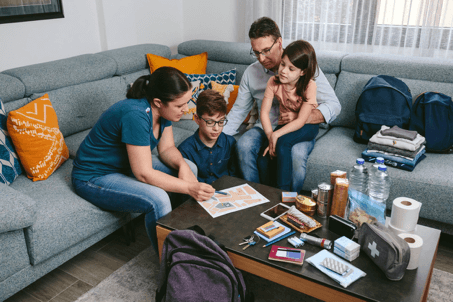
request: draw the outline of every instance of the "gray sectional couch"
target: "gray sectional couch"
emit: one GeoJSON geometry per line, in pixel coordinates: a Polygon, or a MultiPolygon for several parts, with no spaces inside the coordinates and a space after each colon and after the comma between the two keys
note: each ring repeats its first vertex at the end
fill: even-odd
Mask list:
{"type": "MultiPolygon", "coordinates": [[[[45,181],[32,182],[23,174],[9,186],[0,183],[0,301],[7,298],[41,277],[119,228],[138,215],[103,211],[74,194],[70,180],[73,159],[78,147],[102,112],[114,103],[125,98],[128,85],[141,75],[149,74],[145,53],[151,53],[170,58],[172,53],[166,45],[146,44],[78,56],[66,59],[8,70],[0,72],[0,96],[8,112],[20,107],[47,92],[57,114],[60,127],[72,157],[45,181]]],[[[309,159],[304,189],[308,190],[329,179],[330,172],[337,169],[349,169],[365,147],[352,141],[355,122],[354,111],[355,105],[362,88],[371,76],[382,74],[392,75],[401,79],[408,84],[414,96],[423,91],[438,91],[453,96],[453,61],[370,54],[351,54],[336,52],[317,52],[320,66],[334,89],[342,105],[342,112],[333,123],[321,130],[314,149],[309,159]]],[[[439,227],[444,232],[453,234],[453,219],[450,212],[453,204],[453,155],[429,154],[412,172],[389,168],[393,182],[387,207],[391,209],[391,200],[400,196],[410,197],[423,203],[420,215],[424,223],[439,227]]],[[[216,73],[237,68],[237,85],[244,71],[253,60],[249,55],[249,43],[238,43],[195,40],[180,43],[176,58],[208,52],[207,73],[216,73]]],[[[174,124],[175,143],[179,143],[194,132],[196,125],[192,120],[183,120],[174,124]]]]}

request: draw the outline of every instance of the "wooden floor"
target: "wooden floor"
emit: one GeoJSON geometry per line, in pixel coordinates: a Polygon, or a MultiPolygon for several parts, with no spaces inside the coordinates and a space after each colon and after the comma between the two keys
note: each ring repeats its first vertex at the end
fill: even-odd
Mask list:
{"type": "MultiPolygon", "coordinates": [[[[59,302],[63,301],[68,302],[74,301],[79,297],[106,278],[112,273],[137,255],[146,248],[150,247],[150,242],[147,236],[142,218],[135,219],[135,227],[136,241],[128,246],[126,245],[125,238],[121,230],[114,233],[88,249],[53,271],[43,277],[13,296],[4,302],[42,302],[46,301],[59,302]]],[[[442,235],[435,264],[435,268],[453,273],[453,236],[442,235]]]]}

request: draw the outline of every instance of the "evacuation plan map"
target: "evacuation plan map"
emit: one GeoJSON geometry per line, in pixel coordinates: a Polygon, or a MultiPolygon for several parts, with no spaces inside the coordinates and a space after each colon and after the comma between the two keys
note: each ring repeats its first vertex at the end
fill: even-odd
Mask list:
{"type": "Polygon", "coordinates": [[[237,186],[222,190],[221,192],[228,193],[228,195],[224,195],[216,193],[211,199],[203,202],[197,202],[214,218],[230,213],[241,210],[261,204],[268,202],[270,201],[263,196],[254,189],[248,184],[242,184],[244,185],[237,186]]]}

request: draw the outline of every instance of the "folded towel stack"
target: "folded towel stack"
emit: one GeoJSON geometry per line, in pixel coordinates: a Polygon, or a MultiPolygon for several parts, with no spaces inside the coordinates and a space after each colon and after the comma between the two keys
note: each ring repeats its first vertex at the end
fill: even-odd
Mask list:
{"type": "Polygon", "coordinates": [[[376,157],[382,157],[386,160],[384,164],[410,171],[412,171],[419,162],[426,157],[425,152],[425,138],[416,132],[402,129],[397,126],[390,128],[384,125],[383,125],[379,131],[371,137],[366,150],[362,152],[363,158],[368,161],[374,161],[376,157]]]}

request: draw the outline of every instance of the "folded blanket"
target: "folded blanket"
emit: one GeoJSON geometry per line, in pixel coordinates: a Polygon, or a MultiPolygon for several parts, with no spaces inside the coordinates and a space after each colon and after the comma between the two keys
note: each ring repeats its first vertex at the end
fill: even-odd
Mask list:
{"type": "Polygon", "coordinates": [[[425,143],[425,138],[418,133],[417,136],[413,141],[407,139],[390,136],[385,136],[381,134],[381,130],[385,130],[390,128],[384,125],[383,125],[379,131],[371,137],[369,141],[379,144],[384,145],[390,146],[404,150],[415,151],[423,144],[425,143]]]}
{"type": "Polygon", "coordinates": [[[383,157],[386,161],[387,159],[393,161],[412,166],[416,166],[415,165],[419,157],[426,153],[425,149],[419,151],[415,158],[414,159],[410,159],[390,153],[374,150],[372,150],[366,149],[362,154],[364,153],[370,156],[379,157],[383,157]]]}
{"type": "Polygon", "coordinates": [[[374,143],[370,141],[367,146],[368,150],[375,150],[384,152],[391,153],[405,157],[409,159],[414,159],[420,150],[426,148],[424,147],[426,146],[422,145],[415,151],[410,151],[397,148],[390,146],[378,144],[374,143]]]}
{"type": "Polygon", "coordinates": [[[392,126],[394,127],[384,130],[381,131],[381,134],[385,136],[394,136],[394,137],[407,139],[413,141],[417,136],[417,131],[411,130],[413,131],[409,130],[403,129],[397,126],[392,126]]]}
{"type": "MultiPolygon", "coordinates": [[[[387,159],[385,159],[385,163],[386,165],[408,171],[412,171],[414,170],[416,165],[425,158],[426,158],[426,154],[422,154],[418,159],[413,166],[397,162],[387,159]]],[[[371,156],[364,152],[362,154],[362,158],[369,162],[375,162],[376,158],[375,156],[371,156]]],[[[382,157],[384,156],[380,155],[378,156],[382,157]]]]}

